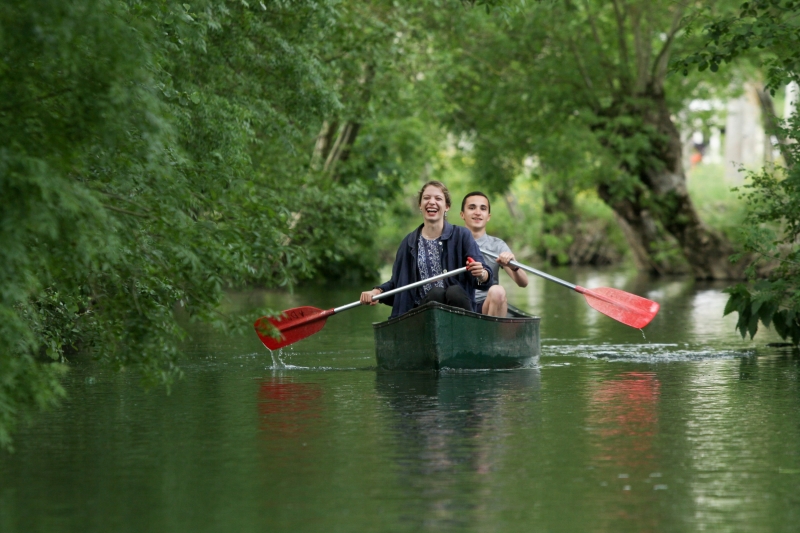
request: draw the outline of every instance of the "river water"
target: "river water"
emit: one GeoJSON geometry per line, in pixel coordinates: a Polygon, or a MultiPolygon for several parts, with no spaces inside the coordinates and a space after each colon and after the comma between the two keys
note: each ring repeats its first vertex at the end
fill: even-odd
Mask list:
{"type": "MultiPolygon", "coordinates": [[[[721,317],[726,298],[720,287],[681,279],[652,281],[622,272],[559,272],[562,276],[587,287],[614,286],[660,301],[663,310],[643,332],[623,326],[589,308],[581,296],[541,279],[510,293],[511,302],[542,317],[542,356],[537,369],[497,372],[385,373],[375,371],[371,323],[387,317],[388,307],[358,308],[330,318],[322,332],[272,356],[253,334],[233,338],[199,329],[186,347],[185,376],[168,394],[162,389],[143,391],[134,373],[115,374],[89,361],[76,360],[66,382],[69,398],[62,407],[34,419],[16,434],[16,453],[0,452],[0,532],[185,532],[436,531],[519,532],[660,531],[795,532],[800,524],[800,394],[797,351],[765,346],[778,339],[769,331],[745,342],[734,331],[734,317],[721,317]]],[[[248,308],[266,303],[280,309],[308,304],[327,309],[356,300],[360,288],[326,292],[307,290],[292,294],[258,292],[233,294],[231,307],[248,308]]]]}

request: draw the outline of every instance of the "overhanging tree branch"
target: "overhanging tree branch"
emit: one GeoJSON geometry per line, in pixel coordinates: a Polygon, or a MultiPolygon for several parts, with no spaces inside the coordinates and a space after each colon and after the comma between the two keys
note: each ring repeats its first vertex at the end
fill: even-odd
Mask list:
{"type": "Polygon", "coordinates": [[[667,37],[656,58],[653,64],[651,72],[651,82],[654,90],[659,93],[662,92],[664,81],[666,77],[669,61],[669,50],[678,32],[684,27],[683,18],[684,11],[680,8],[676,8],[670,30],[667,34],[667,37]]]}
{"type": "Polygon", "coordinates": [[[649,71],[649,67],[652,55],[652,42],[649,36],[643,37],[642,27],[642,11],[638,8],[632,8],[631,25],[633,34],[636,69],[636,77],[634,89],[636,93],[641,93],[646,86],[648,79],[649,71]]]}
{"type": "Polygon", "coordinates": [[[119,208],[106,204],[100,204],[105,208],[109,210],[114,211],[119,213],[146,219],[151,218],[147,215],[146,215],[119,208]]]}
{"type": "Polygon", "coordinates": [[[568,43],[571,51],[575,59],[578,70],[584,83],[584,88],[586,93],[589,97],[592,107],[597,112],[601,107],[600,103],[596,96],[592,80],[582,61],[579,53],[573,39],[568,39],[568,43]]]}
{"type": "Polygon", "coordinates": [[[617,27],[617,35],[620,57],[620,82],[622,90],[627,92],[630,87],[629,56],[626,38],[625,20],[627,17],[627,7],[622,0],[613,0],[613,5],[617,27]],[[624,3],[620,9],[620,2],[624,3]]]}
{"type": "Polygon", "coordinates": [[[600,56],[600,62],[605,67],[604,70],[606,74],[606,80],[609,86],[609,90],[613,92],[614,88],[614,84],[612,76],[610,74],[613,70],[613,64],[605,53],[604,48],[605,48],[599,34],[594,18],[587,0],[583,0],[584,6],[589,24],[592,31],[593,38],[597,47],[597,51],[600,56]]]}
{"type": "Polygon", "coordinates": [[[73,88],[66,88],[61,90],[52,92],[37,98],[28,100],[23,102],[4,107],[0,107],[0,112],[10,111],[28,104],[34,104],[43,102],[49,99],[57,97],[68,93],[73,91],[73,88]]]}

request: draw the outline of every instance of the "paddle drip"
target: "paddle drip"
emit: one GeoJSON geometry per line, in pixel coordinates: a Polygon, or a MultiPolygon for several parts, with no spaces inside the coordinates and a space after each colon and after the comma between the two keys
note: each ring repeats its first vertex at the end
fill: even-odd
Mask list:
{"type": "Polygon", "coordinates": [[[271,349],[267,347],[267,348],[270,353],[272,361],[272,370],[281,369],[285,369],[285,362],[284,364],[279,355],[281,350],[277,350],[278,354],[276,359],[276,353],[271,349]]]}

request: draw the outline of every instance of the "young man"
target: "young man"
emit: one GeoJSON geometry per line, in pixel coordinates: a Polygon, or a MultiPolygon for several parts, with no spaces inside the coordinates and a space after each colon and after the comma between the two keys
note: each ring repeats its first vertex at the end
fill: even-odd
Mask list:
{"type": "MultiPolygon", "coordinates": [[[[460,215],[481,249],[499,254],[496,261],[487,255],[484,258],[487,266],[491,268],[495,283],[499,283],[499,270],[501,266],[519,287],[527,287],[528,279],[526,273],[518,268],[509,265],[509,261],[515,260],[515,256],[504,241],[486,234],[486,225],[491,218],[489,198],[481,191],[475,191],[466,195],[462,201],[461,211],[460,215]]],[[[507,301],[505,289],[498,284],[493,284],[488,291],[478,289],[475,294],[475,298],[478,310],[487,315],[505,317],[507,313],[507,301]]]]}

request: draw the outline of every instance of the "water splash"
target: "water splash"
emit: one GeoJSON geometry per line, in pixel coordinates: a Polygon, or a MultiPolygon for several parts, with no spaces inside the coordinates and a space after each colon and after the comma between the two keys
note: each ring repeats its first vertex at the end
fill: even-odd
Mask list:
{"type": "Polygon", "coordinates": [[[280,356],[281,354],[281,349],[278,350],[277,353],[272,350],[267,348],[270,354],[272,361],[272,370],[279,369],[285,369],[286,367],[285,363],[282,360],[280,356]]]}

